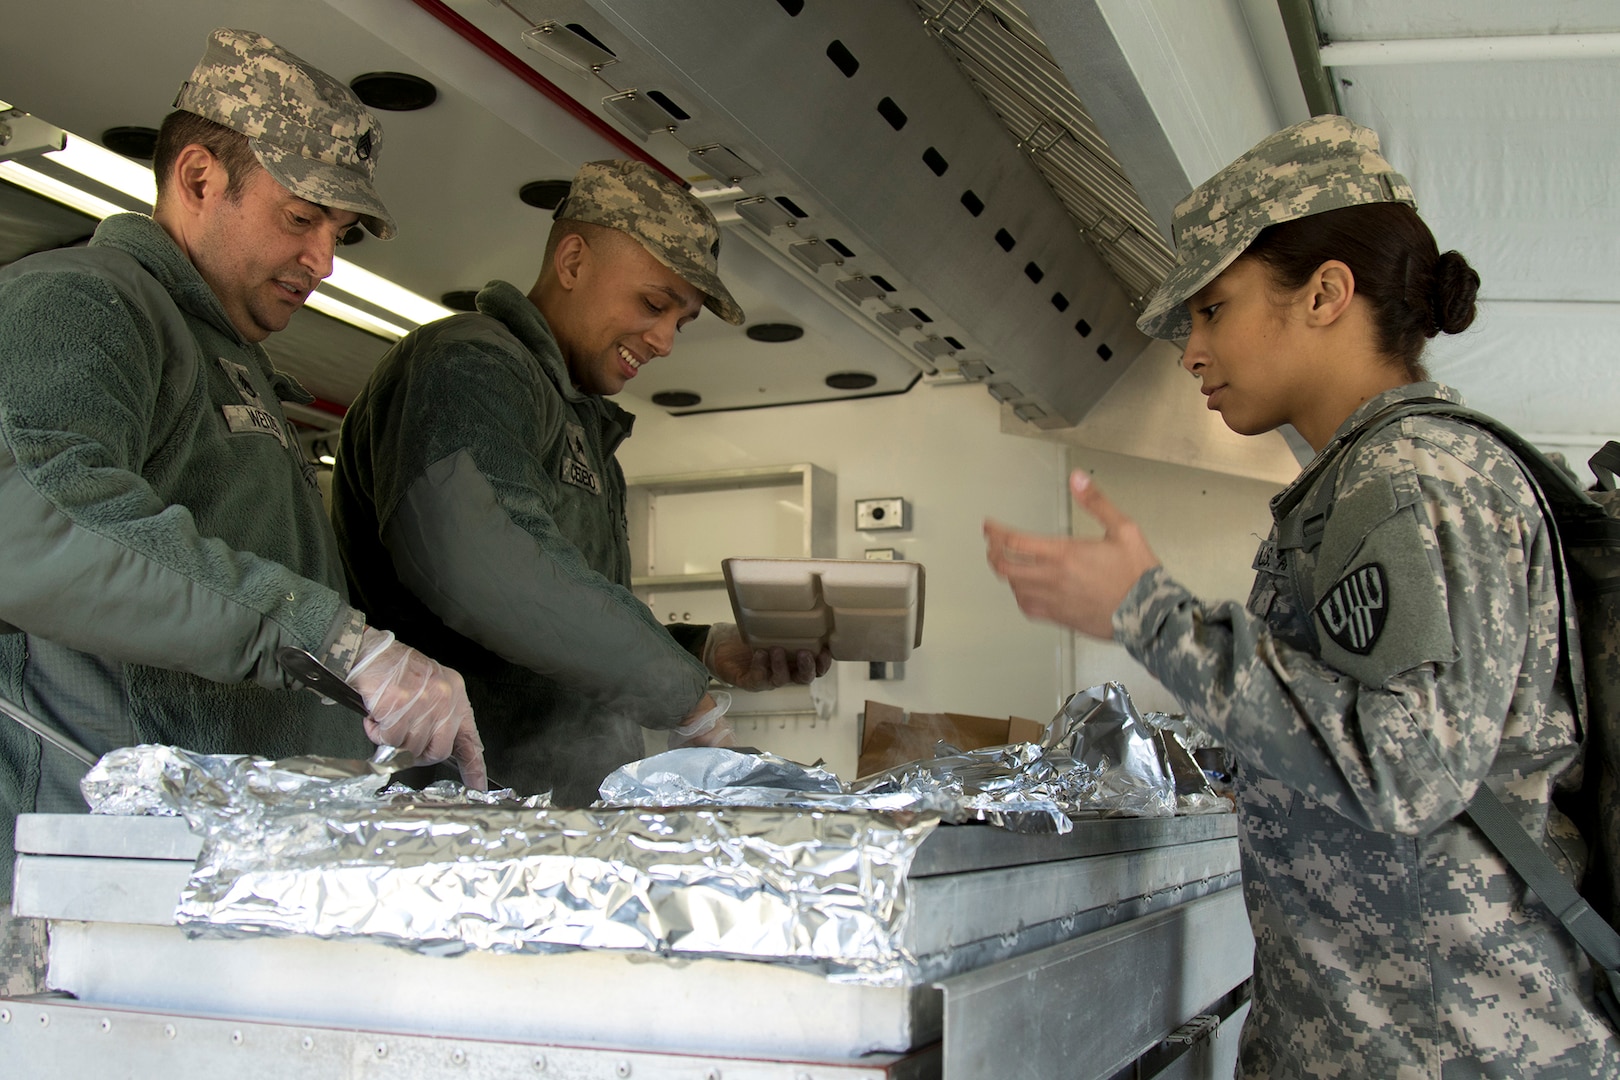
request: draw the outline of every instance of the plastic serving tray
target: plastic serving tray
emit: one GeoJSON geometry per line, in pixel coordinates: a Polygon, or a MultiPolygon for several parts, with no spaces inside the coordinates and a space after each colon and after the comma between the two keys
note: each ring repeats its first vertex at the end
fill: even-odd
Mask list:
{"type": "Polygon", "coordinates": [[[903,662],[922,641],[924,568],[916,562],[787,558],[734,558],[723,560],[722,569],[736,621],[745,640],[754,647],[817,651],[827,645],[834,660],[903,662]]]}

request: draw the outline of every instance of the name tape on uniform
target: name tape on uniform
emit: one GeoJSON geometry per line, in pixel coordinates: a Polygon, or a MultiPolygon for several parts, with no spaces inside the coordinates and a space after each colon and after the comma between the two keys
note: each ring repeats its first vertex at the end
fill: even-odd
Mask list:
{"type": "Polygon", "coordinates": [[[284,450],[288,447],[287,435],[273,415],[263,408],[246,405],[224,405],[222,411],[230,431],[237,434],[248,433],[259,433],[269,435],[277,439],[284,450]]]}

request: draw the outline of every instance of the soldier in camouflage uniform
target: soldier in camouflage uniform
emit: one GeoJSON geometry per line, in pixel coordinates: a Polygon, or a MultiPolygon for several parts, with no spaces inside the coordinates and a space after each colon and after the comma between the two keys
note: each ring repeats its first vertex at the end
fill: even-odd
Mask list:
{"type": "Polygon", "coordinates": [[[333,486],[333,514],[354,596],[374,618],[464,673],[496,778],[526,793],[551,789],[560,805],[588,805],[608,772],[643,755],[643,728],[679,729],[676,738],[717,745],[731,736],[706,689],[712,675],[749,690],[809,680],[829,666],[830,655],[768,656],[745,647],[732,625],[662,627],[631,591],[625,483],[614,452],[632,428],[632,416],[611,400],[645,363],[669,354],[677,330],[706,307],[732,325],[744,317],[716,273],[721,234],[711,212],[685,189],[639,161],[603,161],[582,165],[556,215],[538,280],[526,295],[507,282],[494,281],[476,295],[477,310],[418,328],[386,354],[345,418],[333,486]]]}
{"type": "MultiPolygon", "coordinates": [[[[216,30],[157,139],[158,197],[153,216],[120,213],[103,222],[86,248],[37,254],[0,271],[0,584],[0,692],[94,753],[143,742],[221,753],[366,755],[372,739],[405,745],[433,760],[455,751],[471,783],[482,783],[477,737],[459,677],[377,631],[350,605],[330,523],[281,402],[312,400],[291,378],[274,370],[260,342],[283,327],[330,268],[338,238],[358,220],[380,238],[395,229],[371,182],[381,139],[377,122],[346,87],[255,33],[216,30]],[[321,705],[277,660],[285,645],[307,650],[353,682],[373,711],[365,722],[321,705]]],[[[82,763],[0,718],[0,900],[9,914],[14,821],[17,813],[85,811],[78,789],[82,763]]],[[[0,916],[0,990],[39,990],[41,926],[0,916]]]]}
{"type": "Polygon", "coordinates": [[[1578,751],[1570,690],[1559,647],[1560,608],[1550,532],[1514,455],[1478,429],[1457,420],[1417,415],[1389,424],[1342,456],[1335,452],[1384,407],[1419,396],[1458,400],[1454,391],[1426,381],[1418,359],[1425,338],[1467,327],[1479,280],[1454,251],[1440,256],[1404,181],[1380,155],[1375,134],[1340,117],[1320,116],[1271,136],[1192,193],[1176,210],[1177,264],[1138,322],[1147,334],[1188,342],[1183,362],[1232,429],[1253,435],[1291,422],[1319,456],[1273,503],[1275,526],[1255,557],[1256,581],[1247,605],[1201,602],[1165,572],[1134,525],[1076,472],[1074,497],[1106,527],[1102,540],[1031,537],[987,523],[990,560],[1028,613],[1120,642],[1235,754],[1246,897],[1257,945],[1253,1008],[1244,1033],[1240,1073],[1247,1077],[1588,1077],[1620,1075],[1620,1045],[1592,1001],[1588,964],[1556,920],[1475,827],[1459,817],[1480,784],[1488,784],[1569,873],[1580,870],[1580,841],[1551,803],[1552,789],[1578,751]]]}

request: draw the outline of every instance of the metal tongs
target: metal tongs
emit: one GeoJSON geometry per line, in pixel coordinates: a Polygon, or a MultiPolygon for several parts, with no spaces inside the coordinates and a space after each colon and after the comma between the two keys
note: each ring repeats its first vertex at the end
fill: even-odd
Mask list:
{"type": "Polygon", "coordinates": [[[0,712],[46,742],[89,766],[94,766],[99,759],[70,737],[55,731],[22,707],[0,696],[0,712]]]}
{"type": "Polygon", "coordinates": [[[284,646],[276,653],[278,662],[301,681],[304,685],[322,696],[340,704],[364,717],[368,715],[369,711],[360,693],[308,651],[292,646],[284,646]]]}

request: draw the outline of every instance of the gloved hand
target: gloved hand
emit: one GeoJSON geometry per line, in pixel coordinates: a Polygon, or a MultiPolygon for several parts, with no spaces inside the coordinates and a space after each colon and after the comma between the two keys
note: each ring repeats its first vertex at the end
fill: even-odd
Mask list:
{"type": "Polygon", "coordinates": [[[745,643],[738,627],[732,623],[720,622],[711,626],[704,643],[703,662],[713,676],[737,688],[754,692],[769,690],[794,683],[804,685],[827,672],[832,661],[830,652],[825,646],[816,654],[800,649],[795,656],[796,666],[790,671],[786,650],[779,647],[768,649],[754,649],[745,643]]]}
{"type": "Polygon", "coordinates": [[[453,757],[468,788],[487,788],[483,747],[460,674],[396,640],[393,632],[364,628],[359,655],[346,680],[361,694],[370,713],[363,722],[367,736],[376,744],[402,747],[411,752],[419,764],[431,764],[453,757]]]}
{"type": "Polygon", "coordinates": [[[716,691],[712,694],[706,694],[688,715],[681,726],[670,730],[667,748],[672,750],[688,746],[735,746],[735,733],[730,721],[724,717],[731,704],[731,695],[724,691],[716,691]]]}

